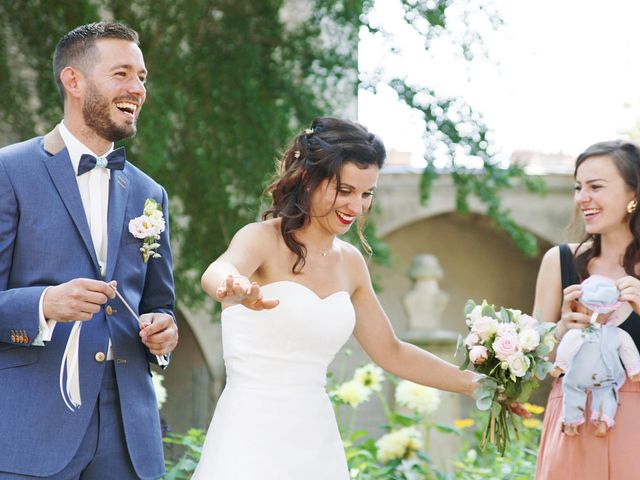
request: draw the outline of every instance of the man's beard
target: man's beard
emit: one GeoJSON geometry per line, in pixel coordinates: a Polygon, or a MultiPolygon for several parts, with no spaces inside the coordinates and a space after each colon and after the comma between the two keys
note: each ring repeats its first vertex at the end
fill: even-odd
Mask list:
{"type": "Polygon", "coordinates": [[[85,124],[92,129],[101,137],[109,141],[114,142],[131,137],[136,134],[136,123],[119,125],[112,121],[110,117],[110,111],[111,103],[106,97],[99,93],[95,85],[91,83],[87,98],[83,104],[82,111],[85,124]]]}

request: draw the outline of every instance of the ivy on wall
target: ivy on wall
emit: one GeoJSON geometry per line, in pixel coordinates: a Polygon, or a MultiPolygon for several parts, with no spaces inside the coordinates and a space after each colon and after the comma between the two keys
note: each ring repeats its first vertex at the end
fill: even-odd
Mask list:
{"type": "MultiPolygon", "coordinates": [[[[222,252],[238,227],[258,218],[264,198],[259,195],[273,171],[274,162],[287,140],[319,114],[345,116],[345,105],[353,105],[359,87],[375,91],[383,81],[394,89],[400,98],[424,116],[427,137],[450,151],[450,170],[458,190],[458,209],[468,210],[468,195],[474,195],[487,205],[487,212],[529,255],[535,252],[535,240],[510,219],[509,212],[501,207],[499,193],[521,179],[531,189],[541,188],[517,167],[499,168],[491,163],[483,120],[459,99],[442,98],[430,89],[409,84],[407,79],[357,74],[358,36],[381,31],[369,22],[372,0],[75,0],[72,5],[62,0],[24,0],[20,2],[0,2],[0,84],[4,87],[0,100],[0,132],[12,141],[46,133],[62,118],[62,105],[52,77],[51,56],[59,37],[77,25],[103,19],[121,20],[138,30],[148,70],[148,98],[141,115],[137,137],[125,142],[130,160],[165,186],[172,200],[172,234],[178,255],[175,270],[179,301],[194,307],[205,298],[199,287],[200,273],[222,252]],[[481,170],[469,171],[455,160],[459,148],[484,160],[481,170]]],[[[447,34],[447,13],[453,5],[470,4],[469,0],[401,0],[407,22],[423,35],[426,49],[433,38],[447,34]]],[[[440,172],[429,157],[422,184],[423,199],[427,199],[432,182],[440,172]]],[[[470,26],[458,44],[464,57],[471,55],[469,45],[477,41],[470,26]]]]}

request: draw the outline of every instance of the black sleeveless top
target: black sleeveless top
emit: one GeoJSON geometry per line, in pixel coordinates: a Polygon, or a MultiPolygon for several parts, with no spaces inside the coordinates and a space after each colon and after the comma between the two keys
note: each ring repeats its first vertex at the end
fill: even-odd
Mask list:
{"type": "MultiPolygon", "coordinates": [[[[563,289],[571,285],[577,284],[581,283],[576,270],[571,250],[568,244],[559,244],[560,254],[562,285],[563,289]]],[[[634,341],[640,352],[640,317],[633,311],[618,327],[628,332],[634,341]]]]}

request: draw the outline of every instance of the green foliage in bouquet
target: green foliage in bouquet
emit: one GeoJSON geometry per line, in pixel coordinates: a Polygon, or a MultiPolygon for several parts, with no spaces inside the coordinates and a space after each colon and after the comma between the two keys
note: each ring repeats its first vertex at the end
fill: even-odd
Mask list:
{"type": "Polygon", "coordinates": [[[494,444],[503,454],[510,440],[510,430],[513,429],[517,438],[518,430],[514,417],[514,412],[518,413],[518,402],[525,402],[551,369],[553,365],[547,359],[556,342],[552,334],[555,324],[547,322],[542,324],[532,317],[517,310],[502,307],[498,310],[484,300],[479,306],[472,299],[465,304],[464,312],[467,325],[470,331],[466,338],[459,337],[456,355],[462,353],[464,358],[460,368],[465,370],[470,364],[475,371],[484,375],[476,394],[476,406],[483,411],[489,411],[489,417],[481,445],[483,447],[489,442],[494,444]]]}

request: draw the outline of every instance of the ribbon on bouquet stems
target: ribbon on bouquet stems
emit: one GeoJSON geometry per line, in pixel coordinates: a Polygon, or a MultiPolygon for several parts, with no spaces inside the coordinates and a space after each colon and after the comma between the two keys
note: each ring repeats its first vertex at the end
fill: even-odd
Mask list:
{"type": "MultiPolygon", "coordinates": [[[[61,395],[66,406],[72,411],[77,411],[82,405],[79,380],[79,343],[82,321],[75,321],[67,341],[60,366],[59,383],[61,395]]],[[[112,281],[109,285],[120,300],[135,319],[141,328],[144,324],[117,289],[112,281]]],[[[156,355],[159,366],[164,366],[168,365],[168,361],[164,356],[156,355]]]]}

